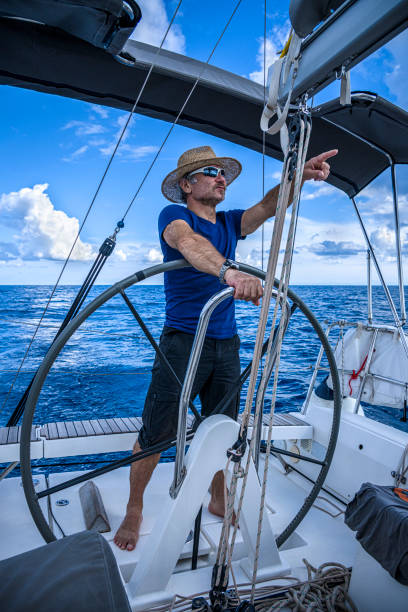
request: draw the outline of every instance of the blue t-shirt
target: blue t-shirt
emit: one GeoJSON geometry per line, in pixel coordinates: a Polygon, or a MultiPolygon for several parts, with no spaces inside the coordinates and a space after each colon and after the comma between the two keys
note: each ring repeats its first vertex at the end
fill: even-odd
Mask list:
{"type": "MultiPolygon", "coordinates": [[[[195,333],[200,313],[206,302],[215,294],[225,287],[215,276],[201,272],[192,267],[167,272],[164,276],[164,282],[166,301],[166,316],[165,325],[190,333],[195,333]]],[[[175,204],[166,206],[159,215],[158,226],[161,246],[165,262],[182,259],[183,255],[177,250],[170,247],[163,239],[163,233],[165,229],[172,221],[180,219],[186,222],[197,233],[208,239],[215,248],[226,258],[235,259],[235,251],[238,239],[244,239],[241,235],[241,220],[244,210],[221,211],[216,213],[216,223],[211,222],[195,214],[184,206],[175,204]]],[[[208,325],[207,336],[220,339],[231,338],[237,333],[235,318],[235,307],[233,298],[227,298],[213,312],[208,325]]]]}

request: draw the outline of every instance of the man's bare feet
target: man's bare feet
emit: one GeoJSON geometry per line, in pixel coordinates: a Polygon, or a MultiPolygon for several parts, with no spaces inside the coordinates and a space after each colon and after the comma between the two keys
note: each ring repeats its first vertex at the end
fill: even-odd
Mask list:
{"type": "Polygon", "coordinates": [[[220,501],[211,499],[209,503],[208,508],[209,512],[215,515],[223,518],[225,514],[225,509],[224,500],[220,501]]]}
{"type": "Polygon", "coordinates": [[[130,551],[134,550],[139,537],[139,532],[143,517],[141,511],[127,511],[126,515],[117,532],[113,540],[120,549],[130,551]]]}
{"type": "MultiPolygon", "coordinates": [[[[223,501],[220,501],[211,499],[209,503],[208,508],[209,512],[213,514],[222,518],[224,518],[225,512],[225,506],[223,501]]],[[[232,520],[232,524],[234,527],[236,518],[235,511],[233,511],[232,520]]]]}

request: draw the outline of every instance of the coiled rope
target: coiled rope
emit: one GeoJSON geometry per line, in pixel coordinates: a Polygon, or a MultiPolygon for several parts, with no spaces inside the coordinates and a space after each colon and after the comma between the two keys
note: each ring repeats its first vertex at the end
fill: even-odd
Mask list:
{"type": "MultiPolygon", "coordinates": [[[[307,580],[302,581],[292,576],[285,576],[269,579],[267,585],[263,585],[261,580],[256,585],[253,606],[257,612],[272,612],[284,609],[299,612],[310,612],[314,611],[325,612],[358,612],[357,608],[348,593],[351,574],[351,570],[342,564],[334,562],[327,562],[316,568],[305,559],[303,559],[307,572],[307,580]]],[[[151,612],[184,612],[191,611],[193,604],[197,612],[207,612],[211,609],[208,602],[208,592],[200,592],[188,596],[175,595],[171,604],[151,608],[151,612]]],[[[242,583],[237,585],[236,591],[228,590],[226,594],[227,604],[230,610],[235,608],[241,603],[248,600],[252,589],[252,583],[242,583]]]]}

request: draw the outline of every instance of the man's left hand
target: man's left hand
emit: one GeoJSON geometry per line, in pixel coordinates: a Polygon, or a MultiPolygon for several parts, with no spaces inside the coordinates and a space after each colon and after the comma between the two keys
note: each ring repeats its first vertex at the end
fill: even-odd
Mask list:
{"type": "Polygon", "coordinates": [[[305,163],[303,175],[303,180],[309,180],[313,179],[316,181],[322,181],[326,180],[330,172],[330,166],[326,160],[338,154],[338,150],[336,149],[322,153],[317,156],[310,159],[305,163]]]}

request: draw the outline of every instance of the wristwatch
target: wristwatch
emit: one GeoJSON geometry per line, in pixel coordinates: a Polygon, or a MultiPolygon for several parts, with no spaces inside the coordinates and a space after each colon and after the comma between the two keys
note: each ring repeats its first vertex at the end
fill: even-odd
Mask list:
{"type": "Polygon", "coordinates": [[[219,274],[219,279],[220,283],[225,284],[226,284],[224,278],[227,271],[230,268],[238,270],[240,268],[239,267],[234,261],[230,259],[226,259],[222,265],[219,274]]]}

